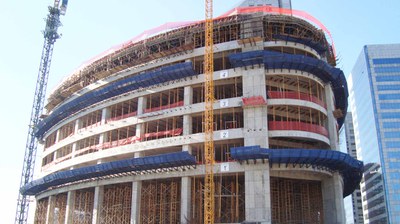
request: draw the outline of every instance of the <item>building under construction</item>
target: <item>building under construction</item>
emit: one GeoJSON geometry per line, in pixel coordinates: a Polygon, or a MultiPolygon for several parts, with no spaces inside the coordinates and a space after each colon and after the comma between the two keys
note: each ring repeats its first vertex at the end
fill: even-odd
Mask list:
{"type": "MultiPolygon", "coordinates": [[[[35,136],[43,143],[41,165],[41,177],[24,186],[21,193],[36,196],[35,223],[155,223],[204,223],[204,131],[205,117],[204,64],[205,26],[204,21],[186,23],[174,23],[174,28],[160,33],[163,27],[152,30],[155,34],[146,39],[133,39],[93,59],[63,81],[50,95],[46,106],[47,112],[36,128],[35,136]]],[[[352,193],[361,180],[362,163],[338,151],[338,131],[342,125],[347,111],[347,84],[342,71],[334,67],[336,62],[334,51],[325,31],[308,14],[290,9],[264,5],[251,5],[247,2],[214,20],[214,159],[214,219],[216,223],[345,223],[343,197],[352,193]]]]}

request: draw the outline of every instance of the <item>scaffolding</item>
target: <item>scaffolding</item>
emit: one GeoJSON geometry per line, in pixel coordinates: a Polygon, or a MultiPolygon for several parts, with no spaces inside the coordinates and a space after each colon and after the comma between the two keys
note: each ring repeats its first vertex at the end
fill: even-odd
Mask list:
{"type": "Polygon", "coordinates": [[[70,144],[63,147],[62,147],[56,151],[56,155],[55,164],[59,163],[72,158],[72,154],[73,144],[70,144]]]}
{"type": "MultiPolygon", "coordinates": [[[[62,193],[62,194],[55,195],[54,217],[53,215],[54,221],[53,223],[65,223],[66,216],[67,198],[67,193],[62,193]]],[[[52,212],[51,210],[50,212],[52,212]]]]}
{"type": "Polygon", "coordinates": [[[76,157],[91,153],[99,151],[99,147],[98,147],[100,139],[99,140],[100,136],[99,135],[96,135],[85,138],[76,142],[76,148],[75,155],[76,157]]]}
{"type": "Polygon", "coordinates": [[[71,122],[67,124],[62,126],[59,130],[59,136],[58,141],[60,141],[64,139],[73,135],[75,130],[75,122],[71,122]]]}
{"type": "MultiPolygon", "coordinates": [[[[217,163],[224,162],[228,162],[232,161],[231,157],[230,156],[230,148],[244,146],[244,140],[242,139],[232,139],[228,141],[216,141],[214,144],[215,149],[214,150],[215,155],[214,153],[215,162],[217,163]]],[[[203,148],[204,150],[204,144],[194,144],[196,145],[192,145],[192,155],[196,157],[196,160],[197,164],[204,164],[205,162],[203,148]]]]}
{"type": "MultiPolygon", "coordinates": [[[[214,98],[217,100],[231,98],[239,97],[243,96],[243,90],[242,77],[232,77],[234,78],[230,78],[222,80],[214,81],[214,98]]],[[[194,85],[193,88],[193,104],[198,103],[200,103],[204,102],[205,98],[204,91],[204,83],[200,83],[202,84],[194,85]]]]}
{"type": "MultiPolygon", "coordinates": [[[[73,93],[98,80],[104,78],[129,67],[139,66],[144,63],[155,61],[189,52],[196,48],[200,48],[205,46],[205,26],[204,22],[196,22],[168,32],[159,34],[145,40],[124,44],[121,48],[108,55],[98,58],[85,67],[73,74],[65,81],[50,95],[48,104],[46,106],[47,111],[50,111],[66,99],[73,93]]],[[[336,60],[331,47],[327,41],[323,32],[304,20],[291,16],[256,13],[252,15],[243,14],[228,16],[223,16],[214,20],[213,40],[215,44],[257,37],[262,37],[264,41],[291,41],[301,43],[317,49],[320,54],[327,57],[330,64],[335,65],[336,60]]],[[[215,69],[226,69],[231,67],[225,53],[215,54],[215,69]]],[[[201,57],[193,59],[195,70],[203,74],[203,59],[201,57]]]]}
{"type": "Polygon", "coordinates": [[[89,129],[97,126],[101,124],[102,115],[102,111],[101,110],[97,110],[97,111],[92,112],[80,118],[79,119],[79,127],[78,132],[80,132],[84,130],[88,130],[89,129]]]}
{"type": "Polygon", "coordinates": [[[36,206],[34,222],[34,224],[46,224],[47,212],[48,206],[48,202],[49,198],[44,198],[38,201],[37,200],[36,206]]]}
{"type": "Polygon", "coordinates": [[[152,121],[146,122],[142,124],[142,127],[144,131],[141,137],[140,136],[141,141],[147,141],[164,138],[178,136],[182,135],[183,131],[183,116],[175,116],[177,117],[172,117],[161,119],[155,120],[157,121],[152,121]]]}
{"type": "Polygon", "coordinates": [[[271,183],[271,196],[272,218],[272,223],[282,223],[295,224],[299,223],[310,224],[320,224],[324,223],[323,218],[323,200],[322,195],[321,182],[317,181],[300,180],[271,177],[270,179],[271,183]]]}
{"type": "Polygon", "coordinates": [[[120,184],[104,186],[104,195],[103,202],[101,206],[100,211],[99,224],[129,224],[131,220],[131,211],[132,189],[132,183],[123,183],[125,184],[120,184]]]}
{"type": "Polygon", "coordinates": [[[92,217],[94,202],[94,190],[92,187],[91,189],[87,189],[79,190],[75,191],[75,199],[72,218],[72,224],[91,224],[92,222],[92,217]]]}
{"type": "Polygon", "coordinates": [[[142,181],[141,195],[140,218],[140,223],[153,224],[172,224],[179,223],[180,217],[180,193],[181,183],[180,179],[171,179],[167,180],[142,181]]]}
{"type": "Polygon", "coordinates": [[[184,89],[185,88],[181,87],[180,88],[170,89],[166,91],[154,93],[151,94],[146,97],[146,107],[144,111],[145,113],[163,110],[166,109],[174,108],[179,106],[183,106],[184,93],[184,89]]]}
{"type": "MultiPolygon", "coordinates": [[[[236,173],[236,174],[230,176],[214,175],[214,181],[215,185],[214,200],[215,204],[214,209],[214,217],[215,223],[239,223],[245,220],[245,199],[244,178],[243,174],[236,173]]],[[[204,223],[204,219],[203,211],[204,195],[203,191],[204,187],[204,178],[192,178],[192,186],[191,190],[192,200],[190,223],[204,223]]]]}
{"type": "Polygon", "coordinates": [[[44,151],[46,151],[46,149],[50,147],[56,143],[56,139],[57,133],[56,131],[52,133],[46,138],[44,145],[44,151]]]}
{"type": "Polygon", "coordinates": [[[113,121],[124,119],[133,116],[137,116],[138,100],[139,99],[135,98],[116,104],[112,105],[110,108],[110,118],[107,119],[107,123],[113,121]]]}
{"type": "MultiPolygon", "coordinates": [[[[243,109],[241,108],[231,108],[227,109],[217,110],[214,111],[213,120],[213,130],[216,131],[221,130],[225,130],[239,128],[243,128],[244,123],[243,118],[243,109]]],[[[193,114],[192,119],[192,134],[200,133],[204,133],[205,131],[205,120],[204,113],[200,113],[198,114],[193,114]]]]}

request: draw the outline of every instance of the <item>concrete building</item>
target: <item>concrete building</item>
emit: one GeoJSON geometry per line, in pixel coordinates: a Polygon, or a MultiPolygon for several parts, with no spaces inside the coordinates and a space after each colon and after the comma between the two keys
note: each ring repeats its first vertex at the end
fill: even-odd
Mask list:
{"type": "MultiPolygon", "coordinates": [[[[354,158],[357,159],[357,154],[355,138],[354,133],[354,129],[351,112],[348,112],[345,120],[344,127],[346,139],[346,145],[348,154],[354,158]]],[[[352,207],[353,212],[354,224],[362,224],[364,223],[362,202],[361,193],[360,187],[358,186],[351,195],[352,207]]]]}
{"type": "MultiPolygon", "coordinates": [[[[365,217],[366,223],[382,223],[374,220],[384,219],[387,215],[387,223],[400,223],[400,143],[400,44],[388,44],[386,45],[368,45],[364,47],[349,77],[350,99],[352,111],[356,142],[358,154],[365,163],[375,163],[379,165],[381,170],[383,181],[383,190],[385,194],[386,206],[386,210],[380,210],[380,214],[375,213],[376,217],[365,217]]],[[[363,194],[363,200],[367,198],[367,202],[362,202],[369,204],[368,198],[363,194]]]]}
{"type": "MultiPolygon", "coordinates": [[[[42,177],[21,188],[24,194],[35,195],[37,202],[35,223],[203,223],[204,143],[204,23],[178,24],[177,28],[162,32],[160,28],[147,39],[135,39],[91,60],[86,66],[63,81],[49,97],[47,106],[48,114],[39,124],[35,134],[43,142],[42,177]]],[[[214,214],[216,223],[237,223],[246,222],[269,223],[344,223],[343,197],[352,193],[361,180],[363,163],[338,150],[338,130],[343,124],[347,108],[347,84],[342,71],[335,67],[335,56],[322,30],[286,11],[265,6],[259,7],[238,8],[214,21],[214,68],[215,102],[214,106],[215,186],[215,205],[214,214]]]]}
{"type": "Polygon", "coordinates": [[[389,223],[387,217],[385,197],[383,181],[381,169],[379,164],[375,163],[369,163],[364,166],[363,178],[360,184],[361,188],[363,205],[363,212],[365,220],[365,223],[389,223]]]}

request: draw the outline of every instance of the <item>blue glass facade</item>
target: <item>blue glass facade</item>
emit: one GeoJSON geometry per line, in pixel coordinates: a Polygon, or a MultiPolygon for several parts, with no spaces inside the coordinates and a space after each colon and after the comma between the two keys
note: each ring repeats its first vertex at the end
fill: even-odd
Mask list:
{"type": "Polygon", "coordinates": [[[392,44],[390,45],[371,45],[365,46],[358,59],[349,77],[350,101],[355,129],[355,134],[357,146],[357,151],[364,163],[377,163],[381,165],[381,170],[383,177],[383,182],[386,201],[387,214],[389,223],[400,223],[400,188],[400,79],[400,44],[392,44]]]}

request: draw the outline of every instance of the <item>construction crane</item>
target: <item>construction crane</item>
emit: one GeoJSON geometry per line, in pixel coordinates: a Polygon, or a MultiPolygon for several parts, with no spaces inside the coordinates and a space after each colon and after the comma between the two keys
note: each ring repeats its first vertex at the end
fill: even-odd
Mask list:
{"type": "Polygon", "coordinates": [[[214,69],[213,40],[213,0],[205,0],[205,51],[204,60],[205,82],[205,146],[204,150],[205,158],[205,169],[204,202],[204,223],[214,223],[214,173],[213,169],[214,161],[213,122],[214,118],[213,117],[214,89],[213,76],[214,69]]]}
{"type": "MultiPolygon", "coordinates": [[[[44,42],[36,86],[30,121],[29,125],[22,172],[20,184],[20,188],[32,181],[34,172],[36,155],[38,143],[34,134],[35,126],[37,125],[43,111],[47,82],[49,74],[54,44],[56,40],[60,38],[60,34],[58,34],[58,29],[61,25],[60,19],[60,15],[65,15],[68,2],[68,0],[62,0],[61,5],[59,0],[55,0],[54,5],[48,7],[49,11],[46,20],[46,26],[43,32],[44,42]]],[[[23,195],[20,193],[18,197],[16,214],[15,219],[15,223],[23,224],[27,223],[30,199],[28,195],[23,195]]]]}

